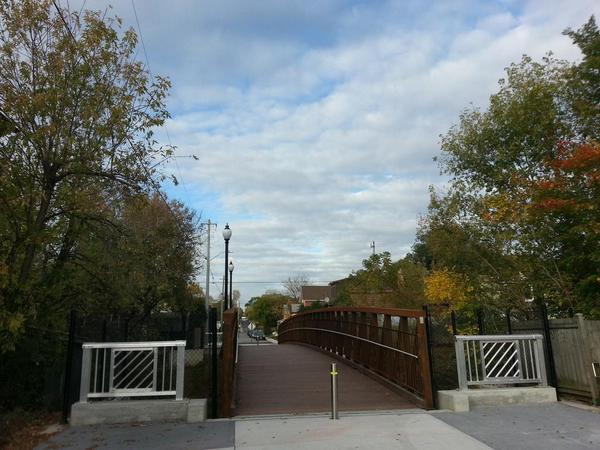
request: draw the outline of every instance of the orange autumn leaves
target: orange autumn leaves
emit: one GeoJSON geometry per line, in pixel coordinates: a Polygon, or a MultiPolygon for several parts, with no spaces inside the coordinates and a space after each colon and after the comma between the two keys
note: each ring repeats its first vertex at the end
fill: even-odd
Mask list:
{"type": "Polygon", "coordinates": [[[587,217],[591,211],[597,213],[600,200],[600,144],[594,142],[582,144],[573,144],[565,141],[558,144],[557,158],[545,162],[541,175],[535,181],[512,177],[508,182],[510,189],[504,192],[495,193],[484,196],[481,202],[481,218],[487,223],[497,225],[507,225],[523,223],[529,219],[537,219],[542,215],[563,213],[576,214],[581,213],[587,217]]]}
{"type": "Polygon", "coordinates": [[[548,212],[569,210],[572,212],[597,210],[600,196],[600,143],[589,143],[574,145],[567,143],[560,143],[558,158],[547,163],[553,170],[552,175],[540,181],[534,186],[538,197],[535,205],[537,209],[548,212]]]}

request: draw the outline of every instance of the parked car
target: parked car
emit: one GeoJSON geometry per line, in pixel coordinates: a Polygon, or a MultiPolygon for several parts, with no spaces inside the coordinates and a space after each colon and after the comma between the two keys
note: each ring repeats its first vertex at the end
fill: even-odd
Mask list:
{"type": "Polygon", "coordinates": [[[264,340],[266,339],[264,334],[263,330],[259,329],[255,330],[254,329],[253,338],[255,339],[264,340]]]}

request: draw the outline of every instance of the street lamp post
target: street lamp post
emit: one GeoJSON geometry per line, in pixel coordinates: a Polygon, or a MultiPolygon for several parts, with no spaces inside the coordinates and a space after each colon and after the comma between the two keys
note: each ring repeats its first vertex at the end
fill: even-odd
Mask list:
{"type": "Polygon", "coordinates": [[[225,242],[225,267],[224,300],[224,309],[229,309],[228,292],[228,255],[229,251],[228,249],[229,243],[232,233],[230,228],[227,223],[223,231],[223,235],[225,242]]]}
{"type": "Polygon", "coordinates": [[[232,283],[233,275],[234,265],[232,261],[230,261],[228,266],[229,274],[229,292],[231,307],[233,307],[234,306],[233,301],[233,296],[232,283]]]}

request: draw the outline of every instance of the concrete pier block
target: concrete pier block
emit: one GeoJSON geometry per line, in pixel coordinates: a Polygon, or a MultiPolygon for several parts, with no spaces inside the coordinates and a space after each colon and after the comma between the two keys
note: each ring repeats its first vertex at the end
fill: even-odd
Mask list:
{"type": "Polygon", "coordinates": [[[441,409],[446,409],[454,411],[468,411],[473,408],[521,404],[552,403],[557,401],[556,390],[552,387],[518,387],[514,388],[502,388],[438,391],[438,407],[441,409]]]}
{"type": "Polygon", "coordinates": [[[198,422],[206,419],[206,399],[188,400],[167,400],[163,399],[141,400],[116,400],[96,401],[84,403],[79,402],[72,405],[69,423],[73,426],[103,424],[130,423],[160,421],[177,421],[198,422]]]}
{"type": "Polygon", "coordinates": [[[205,421],[207,417],[207,399],[190,399],[189,401],[187,413],[187,422],[192,423],[205,421]]]}

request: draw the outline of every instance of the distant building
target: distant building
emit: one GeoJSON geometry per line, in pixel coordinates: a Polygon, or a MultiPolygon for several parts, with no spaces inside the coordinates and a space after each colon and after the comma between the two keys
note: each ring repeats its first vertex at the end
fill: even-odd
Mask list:
{"type": "Polygon", "coordinates": [[[284,320],[298,313],[300,309],[301,304],[300,303],[296,303],[290,300],[286,303],[288,304],[283,305],[283,318],[284,320]]]}
{"type": "Polygon", "coordinates": [[[330,282],[329,284],[331,295],[331,300],[334,301],[339,293],[343,286],[349,282],[349,278],[347,277],[342,279],[341,279],[330,282]]]}
{"type": "Polygon", "coordinates": [[[317,302],[319,302],[324,305],[328,305],[332,298],[332,290],[331,286],[302,286],[300,294],[300,302],[304,307],[308,307],[317,302]]]}

